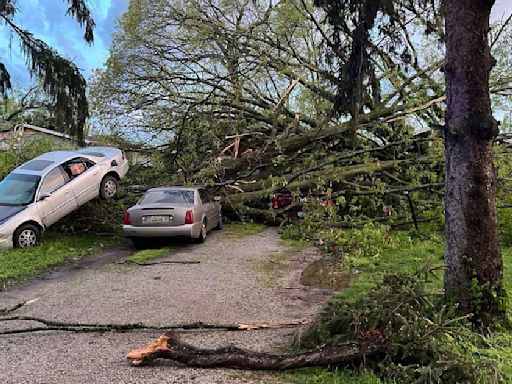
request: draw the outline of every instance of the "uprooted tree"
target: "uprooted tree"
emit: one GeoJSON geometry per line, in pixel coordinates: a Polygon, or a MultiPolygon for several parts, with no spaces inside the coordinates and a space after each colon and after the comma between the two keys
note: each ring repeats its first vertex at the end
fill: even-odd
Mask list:
{"type": "MultiPolygon", "coordinates": [[[[493,64],[489,43],[489,13],[494,1],[444,1],[442,13],[440,1],[386,0],[371,2],[358,0],[336,1],[227,2],[153,2],[146,0],[131,0],[129,12],[121,19],[106,71],[98,73],[94,90],[95,110],[106,126],[127,128],[129,138],[134,139],[134,131],[143,132],[140,143],[164,150],[165,176],[177,182],[205,182],[225,189],[227,208],[241,215],[270,219],[278,213],[268,209],[268,196],[283,187],[300,193],[322,188],[347,201],[342,217],[361,214],[375,218],[385,209],[399,211],[408,205],[400,192],[412,191],[424,207],[441,202],[440,186],[444,182],[440,136],[444,136],[447,161],[446,198],[447,270],[445,283],[447,300],[458,303],[461,314],[474,313],[473,322],[486,326],[502,316],[501,259],[496,233],[495,183],[491,152],[498,128],[490,112],[489,87],[498,94],[510,88],[510,75],[501,73],[489,78],[493,64]],[[448,92],[448,108],[445,122],[444,70],[448,92]],[[435,44],[446,39],[447,55],[435,44]],[[475,33],[467,40],[468,22],[475,33]],[[430,128],[427,134],[417,135],[424,128],[430,128]]],[[[506,29],[504,25],[493,36],[493,44],[506,29]]]]}
{"type": "MultiPolygon", "coordinates": [[[[337,68],[346,67],[354,35],[350,21],[335,28],[325,23],[326,12],[309,1],[251,2],[155,2],[134,0],[119,24],[106,70],[98,72],[92,88],[94,112],[106,127],[135,143],[132,148],[147,154],[157,149],[164,153],[153,164],[166,164],[158,172],[166,181],[208,184],[223,188],[226,213],[276,222],[286,215],[285,211],[269,209],[269,196],[281,188],[287,188],[298,195],[315,189],[336,191],[346,202],[342,215],[349,226],[352,218],[361,216],[408,221],[408,203],[402,192],[410,188],[417,209],[437,218],[442,210],[443,156],[439,130],[427,128],[440,127],[444,118],[444,85],[441,71],[443,52],[438,42],[443,36],[442,21],[437,11],[438,3],[422,9],[412,5],[398,10],[404,22],[373,36],[367,48],[369,63],[364,79],[361,107],[356,120],[349,113],[335,112],[349,96],[341,94],[347,81],[337,68]],[[397,37],[407,43],[403,46],[396,45],[397,37]],[[334,50],[337,41],[344,43],[334,50]]],[[[511,76],[506,71],[493,78],[493,93],[498,94],[507,88],[511,76]]],[[[354,106],[345,105],[351,112],[354,106]]],[[[149,178],[148,186],[156,179],[149,178]]]]}

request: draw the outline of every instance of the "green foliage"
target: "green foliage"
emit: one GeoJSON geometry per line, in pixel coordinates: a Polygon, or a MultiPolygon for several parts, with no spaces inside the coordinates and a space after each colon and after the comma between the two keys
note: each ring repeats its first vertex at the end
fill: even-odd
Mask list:
{"type": "Polygon", "coordinates": [[[37,156],[44,153],[55,149],[53,141],[45,138],[35,140],[31,140],[18,147],[9,149],[4,151],[0,151],[0,180],[15,168],[37,156]]]}
{"type": "MultiPolygon", "coordinates": [[[[86,92],[86,81],[74,63],[60,55],[43,41],[37,38],[30,32],[21,28],[15,24],[15,16],[19,10],[15,5],[15,0],[4,0],[0,9],[0,21],[12,31],[13,35],[19,39],[21,50],[26,59],[28,69],[32,75],[40,79],[44,90],[51,98],[54,105],[52,109],[61,129],[77,136],[79,141],[83,141],[84,127],[89,113],[86,92]]],[[[92,43],[93,37],[94,22],[85,0],[68,0],[70,6],[67,13],[76,19],[80,25],[85,27],[84,37],[87,42],[92,43]]],[[[4,64],[0,63],[0,93],[6,98],[6,91],[11,88],[10,76],[4,64]]]]}
{"type": "MultiPolygon", "coordinates": [[[[385,353],[394,353],[398,351],[415,351],[426,358],[422,363],[384,360],[368,361],[366,367],[393,383],[407,383],[424,382],[428,378],[433,382],[455,383],[459,382],[491,384],[512,382],[512,355],[509,347],[512,332],[508,329],[499,329],[484,336],[475,332],[463,321],[450,322],[453,316],[441,303],[443,275],[442,262],[444,238],[439,232],[426,228],[419,231],[389,231],[390,241],[395,246],[382,248],[379,257],[366,258],[367,263],[359,262],[349,286],[327,306],[316,327],[298,340],[305,346],[338,342],[357,336],[356,329],[363,329],[361,325],[378,325],[379,333],[392,335],[386,342],[397,342],[397,349],[391,348],[385,353]],[[435,267],[428,279],[421,281],[415,272],[428,263],[435,267]],[[417,283],[421,285],[419,292],[425,301],[421,308],[412,304],[419,304],[413,289],[417,283]],[[428,332],[428,327],[433,327],[433,339],[424,339],[423,332],[428,332]],[[426,340],[425,346],[419,346],[417,340],[426,340]],[[396,320],[390,310],[397,307],[396,320]],[[449,364],[448,370],[444,372],[442,364],[449,364]],[[441,323],[447,326],[446,332],[439,327],[441,323]],[[459,378],[448,377],[449,371],[459,378]],[[401,281],[401,274],[410,276],[401,281]],[[472,375],[470,379],[464,380],[468,373],[472,375]],[[428,351],[432,352],[432,356],[424,355],[428,351]],[[390,275],[390,270],[400,276],[390,275]],[[407,337],[415,339],[408,342],[407,337]],[[394,307],[393,300],[398,300],[394,307]],[[417,351],[418,347],[426,350],[417,351]]],[[[346,373],[342,371],[329,372],[316,370],[308,372],[302,380],[306,382],[345,383],[346,373]]],[[[512,248],[505,246],[503,250],[504,264],[504,289],[512,293],[512,248]]],[[[512,308],[508,306],[508,315],[512,320],[512,308]]],[[[292,230],[287,228],[286,232],[294,234],[292,230]]],[[[354,372],[355,381],[359,375],[354,372]]],[[[295,228],[295,234],[300,232],[295,228]]]]}
{"type": "Polygon", "coordinates": [[[328,303],[316,324],[298,340],[299,346],[308,348],[320,345],[335,346],[347,341],[354,341],[382,345],[381,354],[366,359],[363,365],[388,378],[401,383],[477,383],[476,377],[494,370],[495,366],[492,362],[482,358],[481,365],[461,354],[457,354],[450,344],[465,328],[464,319],[454,318],[451,310],[440,305],[441,297],[425,291],[425,280],[419,276],[429,275],[429,270],[425,269],[416,275],[389,274],[374,288],[366,295],[350,302],[342,297],[338,297],[328,303]]]}
{"type": "Polygon", "coordinates": [[[381,380],[378,376],[370,372],[365,372],[357,373],[339,369],[328,370],[314,369],[304,370],[285,376],[288,379],[293,383],[300,384],[391,384],[391,382],[381,380]]]}
{"type": "Polygon", "coordinates": [[[69,236],[63,236],[59,233],[50,231],[43,238],[41,245],[34,248],[26,249],[0,250],[0,290],[6,289],[11,284],[37,276],[43,273],[53,266],[72,260],[76,260],[84,256],[94,253],[107,246],[114,244],[118,241],[118,237],[100,237],[91,235],[69,236]]]}

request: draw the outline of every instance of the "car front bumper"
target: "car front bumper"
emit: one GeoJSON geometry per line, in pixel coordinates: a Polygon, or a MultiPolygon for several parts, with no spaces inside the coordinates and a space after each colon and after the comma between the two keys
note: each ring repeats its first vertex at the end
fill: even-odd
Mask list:
{"type": "Polygon", "coordinates": [[[171,226],[167,227],[163,226],[156,227],[146,226],[141,226],[123,225],[123,232],[126,237],[142,237],[146,238],[155,237],[182,237],[199,238],[202,225],[200,221],[199,223],[181,225],[177,226],[171,226]]]}

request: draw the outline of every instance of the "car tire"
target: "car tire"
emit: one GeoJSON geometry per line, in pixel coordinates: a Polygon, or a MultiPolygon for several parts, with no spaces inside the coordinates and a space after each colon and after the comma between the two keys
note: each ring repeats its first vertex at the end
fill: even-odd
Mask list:
{"type": "Polygon", "coordinates": [[[222,215],[220,213],[219,218],[219,220],[215,228],[217,230],[221,230],[223,227],[222,215]]]}
{"type": "Polygon", "coordinates": [[[207,224],[205,220],[202,223],[202,225],[199,237],[195,239],[195,243],[200,244],[205,242],[207,235],[207,224]]]}
{"type": "Polygon", "coordinates": [[[119,183],[117,179],[113,176],[111,175],[106,175],[101,182],[100,187],[100,197],[105,200],[111,199],[115,197],[117,195],[119,188],[119,183]]]}
{"type": "Polygon", "coordinates": [[[35,246],[39,243],[41,232],[37,226],[33,224],[25,224],[16,229],[13,235],[13,244],[15,248],[27,248],[35,246]]]}

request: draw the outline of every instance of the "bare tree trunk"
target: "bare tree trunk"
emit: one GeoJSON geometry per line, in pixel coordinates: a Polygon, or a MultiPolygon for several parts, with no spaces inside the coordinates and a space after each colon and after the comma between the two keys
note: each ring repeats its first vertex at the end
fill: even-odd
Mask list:
{"type": "Polygon", "coordinates": [[[446,119],[445,142],[446,168],[446,225],[446,239],[445,260],[447,267],[444,281],[446,297],[449,301],[457,303],[461,312],[465,314],[474,313],[473,322],[479,325],[489,325],[503,314],[501,302],[503,265],[498,237],[495,196],[496,192],[496,181],[493,163],[493,142],[498,133],[498,124],[492,115],[489,91],[490,72],[495,62],[490,52],[488,36],[490,12],[495,0],[445,0],[447,52],[445,70],[448,108],[446,119]]]}

